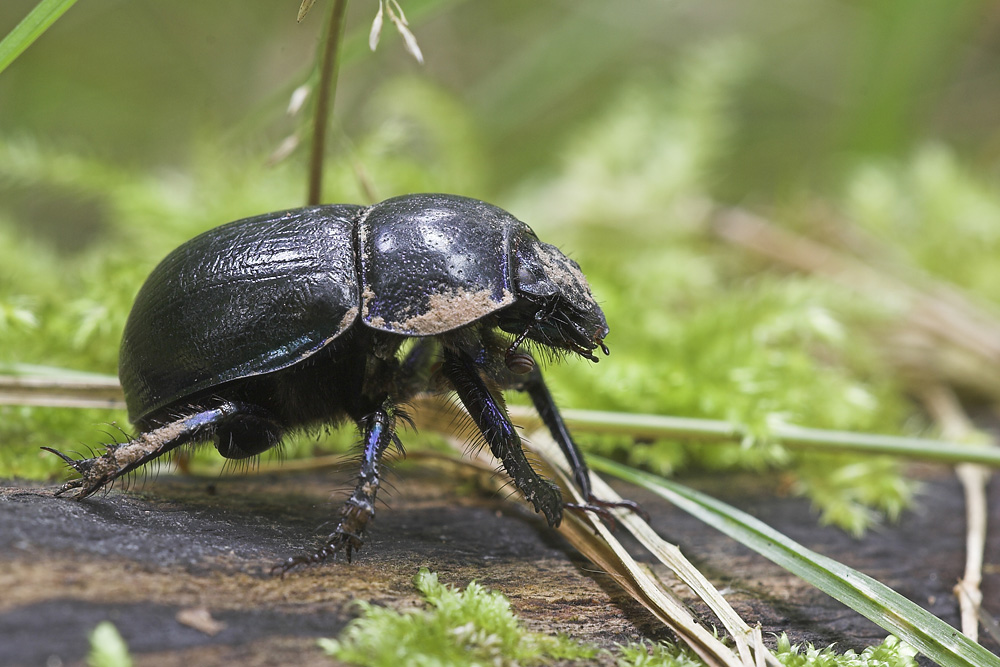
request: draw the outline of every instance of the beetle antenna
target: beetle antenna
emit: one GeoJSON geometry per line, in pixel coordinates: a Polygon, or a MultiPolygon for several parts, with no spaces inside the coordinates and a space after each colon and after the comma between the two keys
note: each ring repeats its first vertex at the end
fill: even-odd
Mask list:
{"type": "Polygon", "coordinates": [[[518,335],[508,348],[505,354],[506,360],[510,361],[516,353],[521,344],[523,344],[528,335],[530,329],[529,325],[522,333],[518,335]]]}

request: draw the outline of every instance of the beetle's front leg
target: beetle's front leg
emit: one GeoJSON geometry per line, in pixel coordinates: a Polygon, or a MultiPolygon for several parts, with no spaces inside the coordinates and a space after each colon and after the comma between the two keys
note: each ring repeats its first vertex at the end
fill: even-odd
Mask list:
{"type": "Polygon", "coordinates": [[[104,454],[92,458],[75,460],[52,448],[46,447],[41,448],[58,455],[81,476],[64,484],[54,493],[58,496],[73,490],[75,499],[83,499],[129,472],[183,444],[205,439],[214,432],[218,424],[238,413],[239,406],[228,402],[216,407],[198,412],[142,433],[125,443],[107,445],[104,454]]]}
{"type": "Polygon", "coordinates": [[[527,393],[531,399],[535,408],[554,439],[559,445],[567,459],[573,472],[574,479],[586,503],[582,505],[567,503],[567,507],[580,510],[595,511],[603,516],[610,517],[605,508],[621,507],[637,513],[648,521],[648,516],[636,502],[627,500],[615,501],[607,501],[596,497],[593,493],[590,481],[590,474],[582,453],[574,441],[548,389],[536,364],[532,363],[530,372],[518,376],[518,381],[514,383],[514,388],[527,393]]]}
{"type": "Polygon", "coordinates": [[[558,526],[562,517],[563,504],[560,492],[556,485],[540,476],[532,467],[524,454],[521,441],[502,404],[496,400],[483,380],[474,361],[464,352],[446,349],[442,370],[482,433],[494,456],[500,460],[503,466],[518,488],[537,511],[543,514],[550,526],[558,526]]]}
{"type": "Polygon", "coordinates": [[[380,461],[387,447],[396,440],[395,430],[396,408],[390,400],[386,399],[380,408],[359,420],[359,427],[363,434],[361,467],[355,489],[350,498],[343,505],[337,527],[327,538],[322,547],[314,553],[291,557],[273,568],[272,572],[283,574],[301,565],[318,564],[343,550],[349,563],[352,558],[352,552],[363,546],[363,536],[368,524],[374,516],[376,496],[380,485],[380,461]]]}

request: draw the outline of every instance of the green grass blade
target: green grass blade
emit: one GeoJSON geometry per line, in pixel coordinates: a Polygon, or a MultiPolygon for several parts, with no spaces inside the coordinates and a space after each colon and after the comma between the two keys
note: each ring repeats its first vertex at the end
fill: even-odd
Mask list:
{"type": "Polygon", "coordinates": [[[76,0],[41,0],[34,8],[0,43],[0,72],[4,71],[8,65],[12,62],[58,19],[68,9],[75,4],[76,0]]]}
{"type": "MultiPolygon", "coordinates": [[[[810,428],[778,423],[770,428],[769,436],[784,447],[798,450],[897,456],[907,458],[953,464],[968,462],[1000,468],[1000,448],[930,439],[810,428]]],[[[639,438],[672,438],[707,442],[739,442],[752,434],[744,427],[727,421],[633,413],[567,409],[562,413],[572,430],[603,433],[623,433],[639,438]]],[[[530,410],[511,405],[512,415],[516,412],[519,419],[530,418],[530,410]]]]}
{"type": "Polygon", "coordinates": [[[1000,667],[1000,658],[964,637],[955,629],[888,587],[860,572],[810,550],[753,517],[731,506],[680,484],[597,457],[589,457],[590,464],[595,470],[611,474],[649,490],[795,574],[900,638],[943,667],[1000,667]]]}

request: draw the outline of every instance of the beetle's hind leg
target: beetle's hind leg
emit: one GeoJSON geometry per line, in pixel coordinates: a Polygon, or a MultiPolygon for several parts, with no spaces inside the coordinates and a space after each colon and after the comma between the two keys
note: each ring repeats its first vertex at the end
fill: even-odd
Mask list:
{"type": "Polygon", "coordinates": [[[352,553],[363,545],[363,537],[368,524],[374,516],[376,496],[381,484],[380,461],[387,447],[392,443],[398,444],[395,429],[396,418],[402,416],[391,399],[386,399],[379,408],[359,420],[359,427],[363,434],[360,472],[354,492],[342,507],[338,526],[327,538],[323,546],[314,553],[292,557],[272,568],[272,573],[283,574],[301,565],[317,564],[335,556],[339,552],[343,551],[349,563],[352,558],[352,553]]]}
{"type": "Polygon", "coordinates": [[[227,401],[215,407],[198,411],[143,432],[126,442],[107,445],[102,455],[85,459],[73,459],[52,448],[46,447],[41,448],[58,455],[81,476],[64,484],[54,494],[58,496],[74,490],[75,499],[82,499],[92,494],[124,475],[150,461],[185,444],[210,438],[222,423],[230,422],[241,414],[243,405],[227,401]]]}

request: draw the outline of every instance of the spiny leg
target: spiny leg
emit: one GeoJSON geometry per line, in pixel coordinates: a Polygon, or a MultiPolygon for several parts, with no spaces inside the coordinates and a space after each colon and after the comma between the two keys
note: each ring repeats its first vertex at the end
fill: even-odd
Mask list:
{"type": "Polygon", "coordinates": [[[314,553],[292,557],[271,569],[273,573],[283,574],[298,566],[319,563],[332,557],[341,550],[345,552],[347,560],[351,561],[353,551],[359,549],[363,544],[364,531],[375,513],[376,495],[380,486],[380,461],[389,444],[397,441],[395,433],[396,408],[390,400],[386,399],[380,408],[359,420],[359,428],[363,434],[361,467],[354,492],[341,509],[340,520],[336,528],[327,538],[323,546],[314,553]]]}
{"type": "Polygon", "coordinates": [[[535,364],[529,372],[520,376],[515,388],[528,394],[541,418],[566,457],[572,469],[575,481],[586,503],[582,505],[567,502],[566,507],[588,511],[594,511],[607,519],[612,520],[605,508],[626,508],[638,514],[648,521],[648,515],[636,502],[627,500],[615,501],[607,501],[596,497],[592,490],[588,468],[582,453],[574,441],[537,366],[535,364]]]}
{"type": "Polygon", "coordinates": [[[442,370],[482,433],[495,457],[499,460],[518,488],[537,511],[543,514],[549,524],[554,527],[561,523],[563,504],[558,487],[542,477],[532,468],[523,451],[521,441],[504,408],[494,397],[479,374],[477,365],[468,355],[460,351],[446,349],[442,370]]]}
{"type": "Polygon", "coordinates": [[[81,476],[64,484],[54,494],[58,496],[76,488],[75,499],[83,499],[120,477],[150,461],[184,444],[207,439],[215,433],[219,425],[238,418],[245,406],[232,402],[225,402],[219,406],[199,411],[142,433],[125,443],[108,445],[104,454],[93,458],[75,460],[56,450],[48,447],[41,448],[58,455],[81,476]]]}

